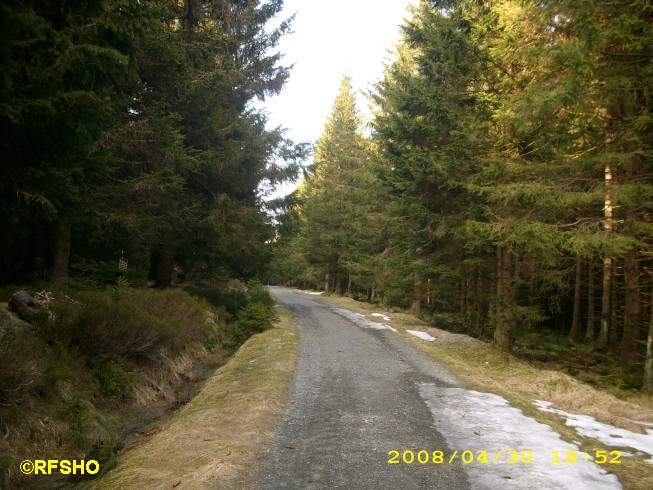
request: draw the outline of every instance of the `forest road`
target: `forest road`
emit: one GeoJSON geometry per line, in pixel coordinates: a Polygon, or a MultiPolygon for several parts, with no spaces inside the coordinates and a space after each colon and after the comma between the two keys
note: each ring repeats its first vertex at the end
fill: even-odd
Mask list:
{"type": "Polygon", "coordinates": [[[455,386],[455,380],[438,364],[389,329],[381,330],[363,328],[337,313],[337,308],[303,294],[272,286],[271,292],[290,309],[298,324],[300,339],[300,354],[290,404],[267,460],[260,471],[257,489],[334,489],[460,489],[470,487],[459,461],[452,464],[389,464],[390,451],[412,449],[416,456],[419,450],[451,452],[443,436],[433,428],[433,415],[418,393],[418,384],[426,382],[445,387],[455,386]]]}

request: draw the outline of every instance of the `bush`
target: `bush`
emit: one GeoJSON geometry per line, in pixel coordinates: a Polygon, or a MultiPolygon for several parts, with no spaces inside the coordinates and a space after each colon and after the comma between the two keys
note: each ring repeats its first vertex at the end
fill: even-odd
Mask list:
{"type": "Polygon", "coordinates": [[[252,280],[247,284],[248,290],[248,301],[252,303],[259,303],[267,307],[271,307],[274,306],[275,302],[269,292],[260,282],[256,280],[252,280]]]}
{"type": "Polygon", "coordinates": [[[42,335],[51,344],[61,342],[77,349],[85,358],[119,361],[123,359],[136,359],[155,356],[160,347],[176,351],[190,343],[203,341],[209,330],[205,312],[210,308],[205,303],[179,290],[160,291],[144,289],[124,289],[119,293],[87,293],[79,296],[79,303],[58,302],[52,308],[54,316],[41,324],[42,335]]]}
{"type": "Polygon", "coordinates": [[[106,395],[110,397],[118,397],[123,396],[132,388],[136,385],[137,381],[136,374],[124,364],[108,362],[100,362],[93,367],[93,371],[99,382],[101,391],[106,395]]]}
{"type": "Polygon", "coordinates": [[[242,330],[247,333],[255,333],[264,331],[271,326],[272,318],[271,312],[269,307],[259,302],[255,302],[247,305],[239,314],[238,322],[242,330]]]}

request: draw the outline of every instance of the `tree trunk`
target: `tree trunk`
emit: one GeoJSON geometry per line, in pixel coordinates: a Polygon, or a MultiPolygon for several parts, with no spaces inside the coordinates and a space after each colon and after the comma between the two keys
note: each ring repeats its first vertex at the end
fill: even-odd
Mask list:
{"type": "Polygon", "coordinates": [[[497,246],[497,259],[496,282],[496,296],[500,301],[503,297],[503,291],[504,271],[503,273],[504,265],[503,263],[504,259],[504,246],[497,246]]]}
{"type": "Polygon", "coordinates": [[[421,309],[422,298],[423,294],[423,288],[422,281],[418,274],[415,274],[414,279],[413,298],[411,306],[411,312],[415,313],[419,313],[421,309]]]}
{"type": "Polygon", "coordinates": [[[197,23],[196,9],[195,0],[184,0],[184,15],[182,21],[182,27],[185,34],[188,35],[193,32],[194,28],[197,23]]]}
{"type": "Polygon", "coordinates": [[[601,313],[601,322],[599,336],[599,345],[603,348],[607,347],[609,337],[610,327],[611,306],[610,302],[611,296],[612,274],[612,257],[608,257],[606,256],[603,261],[603,271],[601,313]]]}
{"type": "Polygon", "coordinates": [[[619,342],[621,330],[623,327],[623,323],[618,316],[620,309],[620,298],[618,295],[619,288],[617,271],[619,267],[616,258],[613,258],[612,265],[611,293],[610,308],[610,327],[608,347],[615,352],[619,350],[619,342]]]}
{"type": "Polygon", "coordinates": [[[574,305],[571,330],[570,329],[569,340],[575,341],[579,339],[581,335],[581,328],[582,286],[581,288],[582,280],[582,275],[583,269],[581,256],[576,256],[575,278],[574,305]]]}
{"type": "Polygon", "coordinates": [[[512,333],[514,324],[512,308],[514,305],[514,300],[513,281],[514,277],[511,273],[512,263],[512,254],[509,246],[498,246],[497,253],[498,270],[497,275],[498,307],[495,313],[496,317],[496,322],[494,336],[495,342],[499,349],[505,352],[511,352],[512,346],[512,333]]]}
{"type": "Polygon", "coordinates": [[[652,287],[649,301],[650,303],[650,310],[648,334],[647,340],[645,361],[644,370],[644,378],[642,390],[648,393],[653,393],[653,287],[652,287]]]}
{"type": "Polygon", "coordinates": [[[625,307],[623,336],[621,348],[621,368],[624,373],[633,372],[638,366],[641,367],[641,361],[639,343],[639,333],[641,318],[640,275],[637,262],[638,255],[637,250],[633,248],[627,254],[625,260],[625,307]]]}
{"type": "MultiPolygon", "coordinates": [[[[603,262],[603,289],[602,294],[601,325],[599,335],[599,345],[603,348],[607,348],[609,336],[611,307],[610,300],[611,295],[612,257],[605,255],[603,262]]],[[[611,163],[606,163],[604,173],[605,194],[604,195],[604,230],[607,235],[611,235],[613,228],[613,212],[612,195],[613,171],[611,163]]],[[[609,146],[613,141],[613,137],[609,132],[606,142],[609,146]]]]}
{"type": "Polygon", "coordinates": [[[537,257],[532,257],[531,261],[532,261],[531,269],[532,271],[529,283],[529,305],[533,306],[537,304],[539,300],[538,295],[539,281],[540,263],[537,257]]]}
{"type": "Polygon", "coordinates": [[[169,245],[164,245],[161,249],[156,272],[156,287],[162,289],[169,287],[171,283],[174,264],[174,249],[169,245]]]}
{"type": "Polygon", "coordinates": [[[331,275],[328,271],[325,275],[324,292],[329,294],[331,285],[330,286],[331,275]]]}
{"type": "Polygon", "coordinates": [[[334,280],[335,290],[336,294],[341,295],[343,292],[343,281],[342,277],[336,276],[334,276],[334,280]]]}
{"type": "Polygon", "coordinates": [[[588,263],[588,280],[587,303],[587,324],[585,338],[589,340],[594,338],[596,321],[595,314],[595,277],[594,262],[591,258],[588,263]]]}
{"type": "Polygon", "coordinates": [[[352,289],[353,281],[351,274],[348,277],[347,292],[351,294],[352,293],[352,289]]]}
{"type": "Polygon", "coordinates": [[[53,263],[51,277],[52,280],[60,279],[68,276],[69,263],[71,243],[71,222],[60,222],[57,226],[55,243],[53,257],[53,263]]]}
{"type": "MultiPolygon", "coordinates": [[[[459,304],[460,312],[461,316],[465,316],[464,315],[468,308],[467,309],[468,284],[468,280],[463,270],[460,276],[462,276],[460,284],[460,299],[459,304]]],[[[430,278],[429,280],[428,304],[430,305],[430,278]]]]}

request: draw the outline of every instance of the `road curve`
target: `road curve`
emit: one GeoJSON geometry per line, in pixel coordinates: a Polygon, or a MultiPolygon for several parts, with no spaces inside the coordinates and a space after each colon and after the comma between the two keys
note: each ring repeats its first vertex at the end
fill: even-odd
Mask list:
{"type": "Polygon", "coordinates": [[[435,430],[433,416],[419,394],[418,385],[428,383],[443,387],[456,386],[453,377],[429,357],[410,346],[399,336],[389,330],[364,329],[335,312],[332,306],[303,294],[273,287],[270,291],[290,309],[299,326],[300,354],[290,405],[276,437],[274,446],[269,449],[270,456],[261,469],[257,489],[266,489],[459,489],[470,488],[461,464],[388,464],[390,450],[440,450],[449,455],[450,450],[443,436],[435,430]]]}

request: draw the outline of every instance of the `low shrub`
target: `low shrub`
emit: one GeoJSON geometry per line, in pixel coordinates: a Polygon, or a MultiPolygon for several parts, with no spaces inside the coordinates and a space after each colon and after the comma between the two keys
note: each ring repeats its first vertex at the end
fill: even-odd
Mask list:
{"type": "Polygon", "coordinates": [[[209,330],[206,313],[210,306],[180,290],[159,291],[144,289],[124,289],[120,294],[95,292],[78,295],[78,303],[58,302],[51,307],[53,315],[40,325],[43,337],[51,344],[59,342],[79,350],[80,354],[89,359],[113,361],[154,357],[161,347],[176,351],[190,343],[203,341],[209,330]]]}
{"type": "Polygon", "coordinates": [[[125,364],[109,362],[97,362],[92,370],[99,382],[100,388],[103,393],[110,397],[121,397],[127,394],[137,383],[137,378],[135,373],[125,364]]]}
{"type": "Polygon", "coordinates": [[[248,291],[248,302],[253,303],[258,303],[268,307],[274,306],[275,302],[267,289],[257,280],[253,280],[247,283],[248,291]]]}
{"type": "Polygon", "coordinates": [[[258,302],[248,304],[239,314],[238,319],[239,326],[244,332],[249,334],[261,332],[270,327],[272,321],[272,317],[270,307],[258,302]]]}

